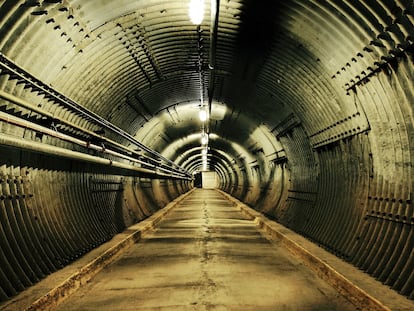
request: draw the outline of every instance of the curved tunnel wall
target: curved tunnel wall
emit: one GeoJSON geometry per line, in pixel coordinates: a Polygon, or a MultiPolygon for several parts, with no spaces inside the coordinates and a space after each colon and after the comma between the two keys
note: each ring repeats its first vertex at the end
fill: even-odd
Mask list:
{"type": "MultiPolygon", "coordinates": [[[[414,13],[411,1],[264,1],[259,8],[256,1],[221,1],[216,54],[214,100],[228,107],[224,119],[210,120],[209,130],[220,138],[210,142],[209,166],[219,172],[222,189],[350,262],[409,298],[414,299],[414,219],[412,203],[413,85],[413,57],[414,13]],[[256,15],[264,17],[256,24],[256,15]]],[[[201,126],[194,120],[195,110],[178,108],[198,101],[201,84],[204,97],[208,98],[208,44],[196,44],[210,41],[208,20],[198,29],[187,22],[187,10],[180,1],[116,1],[116,6],[107,1],[6,1],[1,4],[1,53],[49,86],[61,92],[185,168],[194,171],[200,168],[198,152],[199,143],[189,137],[199,132],[201,126]],[[201,60],[202,73],[194,64],[201,60]]],[[[2,66],[0,75],[2,136],[18,138],[103,157],[118,167],[61,158],[52,153],[45,155],[17,147],[1,147],[1,229],[0,299],[5,300],[108,239],[131,224],[143,219],[192,187],[189,180],[147,173],[159,160],[139,166],[140,173],[131,173],[130,154],[141,157],[140,151],[125,136],[105,130],[105,140],[99,140],[103,126],[54,99],[44,91],[27,84],[11,70],[2,66]],[[119,144],[131,149],[122,156],[103,155],[84,146],[11,121],[11,116],[70,135],[80,140],[121,151],[119,144]],[[24,101],[24,105],[9,97],[5,93],[24,101]]]]}
{"type": "Polygon", "coordinates": [[[146,218],[175,198],[190,189],[189,182],[178,182],[132,176],[119,175],[106,168],[71,160],[59,159],[33,153],[17,151],[3,147],[1,157],[2,164],[1,171],[1,221],[0,228],[2,237],[1,244],[2,254],[1,259],[1,300],[5,300],[35,283],[50,273],[56,271],[92,249],[105,242],[129,226],[146,218]]]}

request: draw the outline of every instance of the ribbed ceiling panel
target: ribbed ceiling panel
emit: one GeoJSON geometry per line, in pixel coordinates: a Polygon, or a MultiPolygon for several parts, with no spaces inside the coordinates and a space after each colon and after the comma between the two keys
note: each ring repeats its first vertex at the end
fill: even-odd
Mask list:
{"type": "MultiPolygon", "coordinates": [[[[412,196],[413,94],[414,11],[412,1],[404,0],[323,1],[275,0],[220,0],[216,39],[212,30],[210,1],[206,1],[204,20],[200,26],[191,25],[188,15],[188,1],[158,0],[64,0],[60,1],[6,0],[0,2],[0,52],[16,66],[90,111],[143,141],[150,147],[195,170],[202,165],[198,153],[202,129],[217,136],[208,143],[213,155],[210,161],[227,179],[225,189],[250,204],[256,204],[259,196],[272,196],[275,205],[262,207],[264,211],[371,273],[408,296],[412,296],[413,270],[412,196]],[[224,108],[221,115],[202,126],[197,114],[201,101],[224,108]],[[268,185],[273,183],[282,189],[277,199],[268,185]],[[388,266],[375,254],[384,254],[393,266],[388,266]],[[402,244],[396,241],[399,231],[408,242],[402,244]],[[347,230],[346,236],[336,240],[342,230],[347,230]],[[386,266],[388,275],[379,271],[386,266]],[[343,224],[342,214],[350,222],[343,224]],[[259,171],[269,183],[259,177],[259,171]]],[[[52,97],[3,66],[0,73],[0,91],[5,93],[1,112],[50,127],[59,121],[58,130],[85,139],[102,132],[102,124],[52,97]]],[[[38,133],[5,121],[1,124],[3,132],[30,140],[43,139],[38,133]]],[[[111,131],[104,136],[120,151],[122,145],[135,145],[126,135],[111,131]]],[[[52,138],[47,143],[70,147],[74,145],[52,138]]]]}

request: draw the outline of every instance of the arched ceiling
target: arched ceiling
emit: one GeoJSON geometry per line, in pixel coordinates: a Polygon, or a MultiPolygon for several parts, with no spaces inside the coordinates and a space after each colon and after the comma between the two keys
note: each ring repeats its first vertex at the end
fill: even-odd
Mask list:
{"type": "MultiPolygon", "coordinates": [[[[47,210],[41,203],[49,203],[53,214],[72,195],[75,209],[88,232],[91,226],[82,216],[84,211],[98,212],[88,199],[95,188],[88,180],[92,175],[108,182],[108,191],[126,176],[130,187],[142,186],[142,193],[151,192],[142,207],[161,206],[191,187],[192,173],[204,168],[216,171],[220,177],[219,188],[330,250],[410,298],[414,297],[413,217],[414,101],[414,6],[411,0],[205,0],[204,19],[200,25],[193,25],[188,14],[189,0],[0,0],[0,134],[3,199],[17,214],[21,210],[11,206],[10,199],[17,205],[21,197],[10,189],[31,179],[39,196],[35,198],[40,211],[47,210]],[[201,106],[209,111],[209,119],[203,122],[197,117],[201,106]],[[201,144],[202,133],[209,134],[208,147],[201,144]],[[61,203],[54,197],[68,187],[70,195],[60,195],[61,203]],[[68,182],[54,182],[55,175],[68,182]]],[[[112,210],[113,201],[107,201],[102,209],[112,210]]]]}
{"type": "MultiPolygon", "coordinates": [[[[228,143],[219,145],[227,154],[232,154],[232,143],[243,145],[247,149],[266,149],[267,137],[273,136],[272,146],[279,144],[274,138],[294,124],[302,125],[313,146],[339,138],[338,126],[346,122],[348,131],[340,133],[341,137],[366,130],[369,126],[364,113],[350,93],[355,85],[363,83],[385,63],[389,63],[412,44],[413,10],[411,1],[309,1],[235,0],[205,1],[204,21],[198,26],[191,24],[188,14],[188,1],[154,0],[82,1],[78,0],[4,1],[0,2],[0,47],[1,53],[51,87],[142,141],[147,146],[173,159],[177,158],[169,146],[180,140],[184,145],[177,146],[175,150],[191,149],[198,144],[188,138],[200,132],[203,127],[197,119],[197,107],[202,104],[225,107],[225,114],[218,118],[210,118],[204,127],[207,132],[213,133],[228,143]],[[217,19],[211,10],[211,3],[219,3],[217,19]],[[266,128],[261,135],[253,135],[262,125],[266,128]]],[[[69,110],[55,106],[46,100],[40,100],[43,109],[53,112],[55,117],[72,121],[92,130],[97,128],[69,110]]],[[[39,101],[38,97],[3,79],[2,87],[31,100],[39,101]]]]}

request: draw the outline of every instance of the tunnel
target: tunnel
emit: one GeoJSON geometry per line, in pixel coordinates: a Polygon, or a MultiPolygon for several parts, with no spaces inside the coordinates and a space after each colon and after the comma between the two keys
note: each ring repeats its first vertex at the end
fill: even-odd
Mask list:
{"type": "Polygon", "coordinates": [[[413,107],[414,99],[414,3],[407,0],[311,0],[226,0],[194,1],[202,6],[195,20],[189,16],[189,1],[167,0],[1,0],[0,5],[0,246],[0,302],[7,302],[48,276],[64,268],[130,227],[147,219],[181,196],[199,187],[216,188],[250,207],[266,218],[296,233],[383,284],[408,301],[414,300],[414,218],[412,200],[413,183],[414,131],[413,107]]]}

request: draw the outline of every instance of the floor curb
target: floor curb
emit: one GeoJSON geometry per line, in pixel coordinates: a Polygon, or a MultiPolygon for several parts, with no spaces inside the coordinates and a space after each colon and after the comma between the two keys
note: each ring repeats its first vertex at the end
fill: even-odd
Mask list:
{"type": "MultiPolygon", "coordinates": [[[[342,295],[360,310],[373,311],[391,311],[390,308],[355,284],[323,260],[316,256],[296,242],[280,231],[281,225],[267,218],[262,214],[224,192],[220,190],[218,191],[235,204],[236,208],[240,209],[245,215],[255,221],[260,228],[265,232],[268,239],[281,242],[291,253],[302,260],[304,264],[314,271],[323,279],[336,289],[342,295]]],[[[290,229],[283,227],[283,230],[287,232],[291,231],[290,229]]]]}

